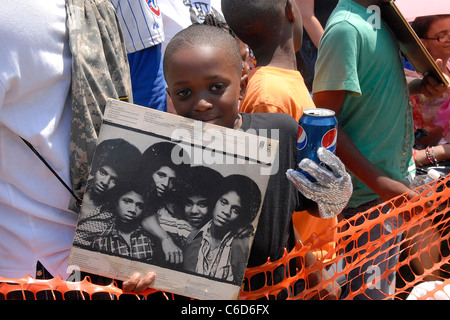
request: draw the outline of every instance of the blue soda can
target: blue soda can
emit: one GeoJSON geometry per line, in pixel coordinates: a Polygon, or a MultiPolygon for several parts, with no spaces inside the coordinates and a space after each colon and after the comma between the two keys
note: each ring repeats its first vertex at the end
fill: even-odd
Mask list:
{"type": "MultiPolygon", "coordinates": [[[[319,108],[305,109],[299,122],[297,142],[298,156],[298,164],[303,158],[308,158],[319,164],[321,164],[317,154],[318,147],[323,147],[335,154],[337,141],[337,121],[334,111],[327,109],[319,108]]],[[[297,166],[296,170],[304,174],[309,179],[314,182],[316,180],[297,166]]]]}

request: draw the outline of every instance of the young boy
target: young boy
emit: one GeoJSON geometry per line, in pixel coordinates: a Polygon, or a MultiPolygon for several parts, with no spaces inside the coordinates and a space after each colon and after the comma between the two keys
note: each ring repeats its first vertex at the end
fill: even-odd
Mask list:
{"type": "Polygon", "coordinates": [[[240,40],[247,44],[254,53],[256,60],[256,68],[250,72],[247,88],[240,106],[240,111],[247,113],[285,113],[290,115],[298,121],[302,115],[304,109],[315,107],[303,78],[297,68],[296,52],[300,50],[302,40],[303,28],[300,10],[294,0],[264,0],[256,1],[222,0],[222,11],[227,23],[240,40]]]}
{"type": "Polygon", "coordinates": [[[148,203],[142,193],[144,184],[127,182],[120,185],[117,194],[118,199],[110,204],[109,209],[114,216],[113,224],[98,237],[93,241],[92,246],[94,249],[111,254],[134,258],[144,262],[149,262],[154,261],[156,249],[156,242],[154,238],[142,228],[141,223],[144,213],[145,207],[148,203]]]}
{"type": "MultiPolygon", "coordinates": [[[[303,78],[297,67],[296,53],[301,48],[303,33],[303,26],[301,14],[296,0],[262,0],[258,1],[222,0],[222,11],[227,23],[240,40],[247,44],[254,53],[256,60],[256,68],[251,71],[248,77],[248,82],[245,93],[240,105],[240,111],[247,113],[285,113],[290,115],[298,121],[303,114],[303,110],[315,107],[303,78]]],[[[295,225],[302,228],[296,228],[300,235],[306,239],[313,233],[319,233],[337,223],[337,217],[326,219],[317,219],[306,212],[302,211],[294,214],[295,225]]],[[[329,245],[325,245],[322,250],[327,250],[329,245]]]]}
{"type": "MultiPolygon", "coordinates": [[[[297,166],[297,151],[296,146],[298,127],[297,121],[289,115],[277,113],[267,114],[263,113],[249,114],[245,113],[239,114],[237,108],[239,101],[242,64],[238,42],[228,33],[219,28],[205,25],[192,25],[176,35],[167,46],[164,59],[164,72],[170,95],[177,113],[182,116],[211,123],[229,128],[245,130],[252,129],[258,130],[265,129],[270,134],[272,130],[278,130],[279,144],[278,158],[279,170],[270,177],[255,237],[247,266],[252,267],[264,264],[270,256],[272,262],[282,257],[285,248],[290,251],[295,243],[291,229],[291,217],[294,210],[309,207],[318,207],[315,203],[300,195],[294,184],[286,179],[285,172],[297,166]]],[[[334,175],[332,183],[323,182],[325,195],[315,198],[320,208],[323,201],[329,199],[330,192],[340,194],[343,203],[333,202],[333,207],[337,210],[344,207],[351,191],[348,174],[336,169],[342,163],[330,153],[332,170],[341,172],[334,175]],[[342,189],[336,187],[335,182],[342,183],[342,189]]],[[[275,283],[283,278],[283,273],[275,275],[275,283]]],[[[299,184],[299,189],[305,191],[299,184]]]]}
{"type": "Polygon", "coordinates": [[[181,201],[184,218],[194,229],[199,230],[208,221],[212,219],[212,209],[217,197],[217,186],[222,183],[223,177],[219,172],[209,167],[203,166],[194,166],[189,169],[186,174],[182,183],[182,192],[183,198],[181,201]]]}

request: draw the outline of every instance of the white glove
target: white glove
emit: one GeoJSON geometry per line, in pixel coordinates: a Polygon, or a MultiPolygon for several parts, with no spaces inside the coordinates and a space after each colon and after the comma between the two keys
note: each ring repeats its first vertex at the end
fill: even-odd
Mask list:
{"type": "Polygon", "coordinates": [[[346,206],[352,194],[353,188],[350,176],[345,170],[345,166],[338,157],[331,152],[322,147],[318,149],[317,154],[321,162],[327,165],[331,170],[309,159],[303,159],[299,164],[299,168],[309,173],[318,182],[312,182],[303,174],[290,168],[286,173],[288,179],[292,181],[300,192],[306,197],[314,201],[318,204],[319,212],[320,216],[325,219],[331,218],[337,216],[346,206]]]}

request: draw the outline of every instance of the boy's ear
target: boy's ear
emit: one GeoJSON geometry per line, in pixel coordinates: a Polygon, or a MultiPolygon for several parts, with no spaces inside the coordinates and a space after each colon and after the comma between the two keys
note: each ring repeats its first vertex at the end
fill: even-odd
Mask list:
{"type": "Polygon", "coordinates": [[[287,0],[286,4],[286,8],[285,9],[286,15],[288,19],[291,23],[294,23],[296,19],[295,14],[293,8],[293,6],[292,1],[296,1],[294,0],[287,0]]]}
{"type": "Polygon", "coordinates": [[[240,85],[240,89],[239,100],[242,100],[244,96],[246,89],[248,81],[248,74],[246,74],[241,77],[240,85]]]}

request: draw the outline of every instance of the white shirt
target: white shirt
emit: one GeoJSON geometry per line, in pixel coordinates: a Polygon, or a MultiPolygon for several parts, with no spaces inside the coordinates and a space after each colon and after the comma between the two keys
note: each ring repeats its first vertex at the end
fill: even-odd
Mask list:
{"type": "Polygon", "coordinates": [[[127,51],[127,53],[131,53],[162,43],[164,39],[163,23],[162,18],[161,11],[158,5],[158,0],[110,0],[116,10],[121,27],[127,51]]]}
{"type": "Polygon", "coordinates": [[[59,274],[65,279],[66,275],[68,257],[73,238],[77,218],[77,214],[67,210],[70,194],[19,137],[23,137],[31,143],[69,185],[70,102],[71,64],[71,56],[68,45],[68,34],[66,28],[65,2],[58,0],[32,1],[24,0],[0,1],[0,32],[2,39],[0,50],[0,237],[0,277],[23,277],[29,274],[35,277],[36,263],[39,259],[54,277],[59,274]]]}
{"type": "Polygon", "coordinates": [[[221,12],[221,0],[192,0],[188,1],[184,0],[159,0],[159,6],[161,10],[163,21],[165,37],[165,42],[163,43],[162,52],[164,52],[167,45],[175,34],[194,23],[202,23],[206,14],[212,14],[219,18],[221,21],[225,21],[221,12]]]}

